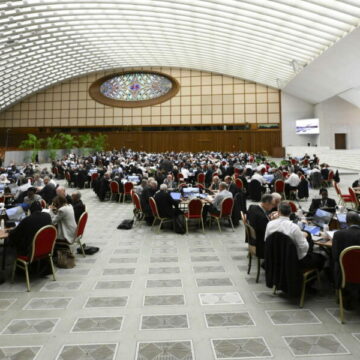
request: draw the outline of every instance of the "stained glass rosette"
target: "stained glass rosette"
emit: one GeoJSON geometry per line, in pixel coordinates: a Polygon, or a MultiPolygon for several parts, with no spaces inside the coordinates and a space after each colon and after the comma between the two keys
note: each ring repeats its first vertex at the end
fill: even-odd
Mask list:
{"type": "Polygon", "coordinates": [[[172,84],[171,80],[164,76],[158,74],[144,73],[130,73],[119,75],[105,81],[100,87],[100,93],[104,96],[111,99],[122,101],[142,101],[154,99],[162,96],[168,93],[172,88],[172,84]]]}

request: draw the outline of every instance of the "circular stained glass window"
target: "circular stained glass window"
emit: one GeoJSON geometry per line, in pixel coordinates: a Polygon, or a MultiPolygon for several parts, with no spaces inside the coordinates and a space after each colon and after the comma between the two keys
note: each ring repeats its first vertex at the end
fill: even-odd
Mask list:
{"type": "Polygon", "coordinates": [[[176,94],[179,89],[179,84],[175,79],[167,75],[155,72],[125,72],[127,73],[115,74],[100,79],[91,85],[89,92],[95,100],[107,105],[122,107],[136,107],[153,105],[167,100],[176,94]]]}

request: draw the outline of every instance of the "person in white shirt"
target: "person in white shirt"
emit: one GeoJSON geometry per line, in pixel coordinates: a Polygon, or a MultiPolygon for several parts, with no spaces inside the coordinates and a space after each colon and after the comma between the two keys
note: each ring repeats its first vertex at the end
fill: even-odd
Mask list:
{"type": "Polygon", "coordinates": [[[258,172],[256,172],[252,175],[251,180],[255,180],[259,181],[262,186],[266,184],[267,182],[265,178],[258,172]]]}
{"type": "Polygon", "coordinates": [[[208,213],[208,212],[218,214],[220,214],[222,201],[226,198],[233,198],[232,193],[228,191],[228,186],[225,182],[221,182],[219,185],[219,191],[213,200],[207,199],[204,200],[209,204],[204,205],[203,210],[203,217],[205,220],[208,213]]]}
{"type": "Polygon", "coordinates": [[[287,198],[289,198],[290,191],[293,190],[297,190],[298,186],[300,182],[300,178],[299,177],[295,172],[291,172],[290,176],[285,180],[285,193],[287,198]]]}
{"type": "Polygon", "coordinates": [[[301,231],[298,225],[290,221],[289,217],[291,213],[291,208],[288,202],[283,201],[279,205],[278,209],[279,215],[277,219],[270,221],[267,225],[265,233],[265,242],[269,235],[275,232],[280,232],[290,237],[290,238],[294,243],[297,250],[297,254],[301,268],[305,269],[318,268],[320,271],[323,267],[325,262],[325,257],[320,254],[312,252],[313,244],[310,234],[301,231]]]}

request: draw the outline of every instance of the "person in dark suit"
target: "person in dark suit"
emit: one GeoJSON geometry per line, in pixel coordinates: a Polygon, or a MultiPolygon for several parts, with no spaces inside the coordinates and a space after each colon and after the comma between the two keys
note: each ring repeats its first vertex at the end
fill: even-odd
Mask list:
{"type": "Polygon", "coordinates": [[[160,190],[155,194],[154,198],[156,202],[159,214],[160,217],[167,218],[174,218],[176,215],[178,211],[178,202],[174,200],[171,196],[167,191],[167,185],[165,184],[161,184],[160,186],[160,190]]]}
{"type": "MultiPolygon", "coordinates": [[[[336,288],[339,288],[341,284],[341,271],[339,259],[341,252],[345,249],[351,246],[360,246],[360,215],[353,211],[347,212],[346,220],[349,227],[345,229],[335,232],[332,242],[332,256],[334,264],[334,277],[336,288]]],[[[359,297],[354,296],[354,292],[359,292],[360,288],[354,284],[352,287],[347,285],[343,292],[344,307],[349,310],[353,309],[354,304],[354,300],[359,297]]]]}
{"type": "Polygon", "coordinates": [[[51,204],[56,195],[56,189],[54,184],[50,182],[50,178],[47,176],[45,176],[44,178],[44,182],[45,186],[37,193],[46,201],[47,204],[51,204]]]}
{"type": "Polygon", "coordinates": [[[231,176],[227,175],[228,176],[225,176],[224,180],[228,186],[228,191],[232,193],[233,197],[239,192],[239,188],[236,185],[232,180],[231,176]]]}
{"type": "Polygon", "coordinates": [[[30,215],[25,218],[19,223],[17,227],[10,231],[9,236],[9,243],[15,247],[17,255],[26,256],[30,255],[33,240],[34,236],[38,230],[45,226],[52,224],[51,218],[49,214],[45,212],[42,212],[42,207],[39,201],[34,201],[30,206],[30,215]]]}
{"type": "Polygon", "coordinates": [[[264,258],[265,239],[265,235],[266,227],[269,221],[268,213],[270,212],[273,207],[273,198],[271,194],[264,194],[261,199],[260,203],[256,205],[250,205],[247,214],[248,221],[250,225],[254,228],[256,235],[256,256],[260,258],[264,258]]]}
{"type": "Polygon", "coordinates": [[[158,183],[154,180],[152,180],[148,185],[144,187],[140,196],[141,206],[143,211],[145,215],[145,220],[148,225],[152,225],[153,220],[154,220],[150,206],[149,202],[149,198],[154,196],[155,193],[157,189],[158,183]]]}
{"type": "Polygon", "coordinates": [[[309,209],[308,215],[313,216],[315,213],[317,209],[323,209],[330,212],[335,212],[336,202],[334,199],[328,198],[328,193],[327,189],[323,188],[319,190],[319,192],[321,196],[321,199],[313,199],[309,209]]]}
{"type": "Polygon", "coordinates": [[[84,204],[81,199],[81,193],[78,191],[76,191],[71,194],[72,200],[72,204],[74,211],[75,220],[77,225],[81,215],[86,211],[86,208],[84,204]]]}
{"type": "Polygon", "coordinates": [[[327,180],[329,175],[330,169],[329,171],[328,165],[324,164],[322,164],[321,167],[321,172],[322,178],[323,180],[327,180]]]}

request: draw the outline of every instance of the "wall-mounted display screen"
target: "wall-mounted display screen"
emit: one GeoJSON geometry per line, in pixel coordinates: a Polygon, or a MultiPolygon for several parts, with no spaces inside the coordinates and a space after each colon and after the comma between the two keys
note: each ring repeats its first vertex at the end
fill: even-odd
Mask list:
{"type": "Polygon", "coordinates": [[[303,135],[315,134],[319,134],[320,133],[319,128],[319,121],[318,117],[313,119],[306,119],[296,120],[296,134],[303,135]]]}

